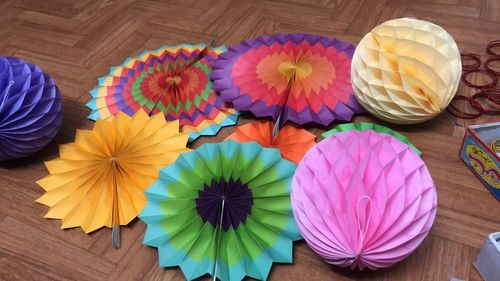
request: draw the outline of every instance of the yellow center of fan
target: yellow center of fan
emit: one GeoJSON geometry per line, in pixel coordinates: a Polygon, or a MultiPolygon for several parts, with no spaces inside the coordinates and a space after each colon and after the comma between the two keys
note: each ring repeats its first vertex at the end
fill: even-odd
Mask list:
{"type": "Polygon", "coordinates": [[[166,80],[167,83],[170,84],[179,85],[182,79],[180,79],[182,78],[178,76],[174,76],[172,77],[168,77],[166,80]]]}
{"type": "Polygon", "coordinates": [[[310,64],[304,61],[300,61],[294,62],[293,62],[289,60],[283,62],[278,65],[278,70],[282,76],[284,76],[287,80],[288,81],[294,77],[296,81],[300,81],[304,79],[311,74],[312,70],[312,68],[310,64]]]}

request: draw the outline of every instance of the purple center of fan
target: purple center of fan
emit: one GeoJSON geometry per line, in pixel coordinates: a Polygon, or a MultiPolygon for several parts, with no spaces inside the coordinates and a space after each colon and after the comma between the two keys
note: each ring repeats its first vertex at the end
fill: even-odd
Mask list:
{"type": "Polygon", "coordinates": [[[230,179],[229,182],[222,178],[218,181],[214,180],[209,185],[205,185],[203,190],[199,191],[199,195],[196,201],[196,207],[198,214],[202,217],[205,222],[208,222],[214,226],[222,225],[222,228],[226,231],[231,227],[236,230],[240,223],[245,223],[248,215],[250,215],[253,204],[253,198],[252,191],[243,183],[239,180],[230,179]]]}

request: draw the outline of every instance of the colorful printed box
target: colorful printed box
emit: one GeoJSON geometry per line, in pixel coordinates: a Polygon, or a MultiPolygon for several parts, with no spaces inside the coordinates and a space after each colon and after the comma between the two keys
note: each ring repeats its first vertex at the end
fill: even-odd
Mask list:
{"type": "Polygon", "coordinates": [[[500,200],[500,152],[499,148],[500,144],[500,122],[486,124],[469,126],[465,135],[461,150],[460,157],[469,167],[490,191],[494,194],[496,198],[500,200]]]}

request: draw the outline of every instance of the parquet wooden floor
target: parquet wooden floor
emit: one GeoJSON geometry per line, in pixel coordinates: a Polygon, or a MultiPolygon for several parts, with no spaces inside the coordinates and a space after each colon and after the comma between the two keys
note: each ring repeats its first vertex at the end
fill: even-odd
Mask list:
{"type": "MultiPolygon", "coordinates": [[[[357,44],[363,35],[376,25],[389,19],[408,16],[429,20],[442,26],[452,34],[462,51],[485,54],[484,48],[487,42],[500,38],[500,0],[289,0],[269,1],[247,0],[234,1],[224,0],[187,1],[113,0],[94,1],[90,0],[0,0],[0,54],[17,56],[37,64],[55,79],[64,97],[65,114],[62,129],[52,144],[29,159],[0,165],[0,280],[184,280],[180,270],[158,268],[156,250],[142,245],[145,224],[137,220],[122,229],[122,249],[113,251],[110,244],[110,229],[102,229],[86,236],[81,229],[59,230],[60,221],[42,219],[48,208],[33,201],[42,194],[42,189],[34,182],[47,174],[42,162],[58,156],[57,144],[73,141],[76,128],[91,128],[92,122],[86,119],[88,112],[84,105],[89,98],[88,92],[97,82],[96,78],[107,73],[110,66],[119,64],[127,57],[166,44],[206,42],[215,37],[219,43],[228,45],[259,34],[285,32],[304,32],[336,37],[357,44]]],[[[407,259],[391,268],[377,271],[353,272],[329,266],[311,251],[303,241],[295,246],[293,265],[274,265],[269,280],[449,280],[448,274],[471,281],[481,280],[472,264],[487,234],[500,230],[500,204],[457,157],[466,125],[493,121],[496,117],[484,117],[471,121],[458,120],[445,112],[432,121],[414,126],[389,126],[407,135],[422,151],[438,190],[438,214],[431,233],[416,252],[407,259]]],[[[201,138],[194,143],[194,147],[204,142],[220,141],[232,132],[234,128],[225,128],[216,138],[201,138]]],[[[374,118],[363,116],[355,119],[382,123],[374,118]]],[[[470,95],[470,89],[460,86],[460,94],[470,95]]],[[[248,122],[249,118],[240,118],[240,125],[248,122]]],[[[322,130],[310,129],[318,135],[322,130]]]]}

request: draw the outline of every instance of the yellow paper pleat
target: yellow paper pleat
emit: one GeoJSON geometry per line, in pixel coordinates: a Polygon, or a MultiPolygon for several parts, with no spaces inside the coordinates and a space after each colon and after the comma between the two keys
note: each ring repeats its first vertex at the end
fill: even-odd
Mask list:
{"type": "Polygon", "coordinates": [[[49,218],[62,219],[62,228],[80,226],[87,233],[104,226],[112,227],[113,214],[113,191],[116,183],[118,213],[117,224],[125,225],[135,218],[147,202],[143,191],[157,179],[159,170],[163,167],[175,161],[179,154],[188,150],[186,146],[189,135],[185,133],[179,133],[179,121],[167,123],[162,115],[150,117],[142,109],[131,117],[121,113],[109,120],[97,120],[92,130],[78,130],[74,143],[60,145],[60,157],[46,163],[47,168],[51,174],[37,182],[41,186],[47,191],[36,201],[50,207],[45,217],[49,218]]]}

